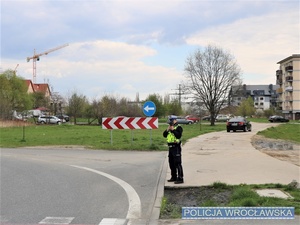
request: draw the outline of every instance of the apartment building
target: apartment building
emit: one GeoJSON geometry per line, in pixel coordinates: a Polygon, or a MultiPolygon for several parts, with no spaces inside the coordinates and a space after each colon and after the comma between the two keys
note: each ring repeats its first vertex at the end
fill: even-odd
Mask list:
{"type": "Polygon", "coordinates": [[[276,91],[278,95],[277,103],[279,111],[281,109],[285,117],[292,120],[300,120],[300,54],[294,54],[278,62],[280,68],[276,72],[276,83],[280,86],[276,91]]]}
{"type": "Polygon", "coordinates": [[[230,105],[235,106],[239,106],[243,100],[247,99],[249,96],[253,98],[254,103],[254,107],[255,107],[257,111],[261,111],[269,109],[272,107],[276,107],[276,103],[277,95],[276,91],[279,87],[279,85],[275,85],[271,84],[267,85],[247,85],[245,84],[241,86],[232,86],[229,96],[229,99],[230,105]]]}

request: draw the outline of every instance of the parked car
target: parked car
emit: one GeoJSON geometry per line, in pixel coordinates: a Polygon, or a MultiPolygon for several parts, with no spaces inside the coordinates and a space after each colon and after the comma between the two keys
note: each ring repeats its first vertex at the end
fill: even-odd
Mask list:
{"type": "Polygon", "coordinates": [[[218,115],[217,116],[215,120],[217,122],[225,122],[229,120],[230,119],[229,116],[220,114],[218,115]]]}
{"type": "Polygon", "coordinates": [[[271,122],[289,122],[289,119],[287,119],[282,116],[273,115],[275,116],[270,116],[268,120],[271,122]]]}
{"type": "Polygon", "coordinates": [[[70,120],[69,116],[64,114],[57,114],[56,117],[60,118],[58,119],[63,119],[67,122],[71,121],[70,120]]]}
{"type": "Polygon", "coordinates": [[[41,124],[62,124],[60,123],[65,122],[65,120],[62,120],[55,116],[40,116],[39,118],[38,116],[38,120],[37,122],[41,124]]]}
{"type": "Polygon", "coordinates": [[[208,116],[206,116],[202,117],[202,120],[205,120],[210,121],[211,117],[209,114],[208,116]]]}
{"type": "Polygon", "coordinates": [[[199,122],[200,120],[200,118],[196,116],[189,115],[185,117],[185,119],[190,120],[191,120],[195,123],[199,122]]]}
{"type": "MultiPolygon", "coordinates": [[[[175,116],[178,124],[192,124],[195,122],[193,120],[185,119],[187,118],[175,116]]],[[[169,122],[169,118],[167,122],[168,124],[169,122]]],[[[174,117],[173,115],[172,117],[174,117]]]]}
{"type": "Polygon", "coordinates": [[[252,130],[252,126],[250,122],[245,119],[247,118],[241,117],[233,117],[228,120],[226,124],[227,132],[230,132],[232,130],[234,132],[238,131],[236,130],[241,130],[245,132],[247,131],[251,131],[252,130]]]}

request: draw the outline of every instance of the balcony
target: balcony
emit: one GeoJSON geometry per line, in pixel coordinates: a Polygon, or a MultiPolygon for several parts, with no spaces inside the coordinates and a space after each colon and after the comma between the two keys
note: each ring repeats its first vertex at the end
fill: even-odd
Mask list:
{"type": "Polygon", "coordinates": [[[290,92],[294,91],[293,90],[293,87],[291,86],[289,86],[285,88],[285,91],[290,92]]]}
{"type": "Polygon", "coordinates": [[[282,79],[277,79],[276,82],[277,85],[281,85],[282,83],[282,79]]]}
{"type": "Polygon", "coordinates": [[[279,99],[276,99],[277,104],[278,103],[282,103],[283,102],[282,99],[278,98],[279,99]]]}
{"type": "Polygon", "coordinates": [[[293,66],[287,66],[286,68],[285,66],[285,70],[288,72],[292,72],[293,70],[293,66]]]}
{"type": "Polygon", "coordinates": [[[286,82],[292,82],[293,80],[293,76],[287,76],[286,78],[286,82]]]}
{"type": "Polygon", "coordinates": [[[282,88],[278,88],[277,90],[276,88],[276,93],[279,94],[283,93],[283,89],[282,88]]]}
{"type": "Polygon", "coordinates": [[[293,97],[291,96],[286,96],[285,99],[285,101],[293,101],[293,97]]]}
{"type": "Polygon", "coordinates": [[[278,76],[282,75],[282,70],[277,70],[276,72],[276,76],[278,76]]]}

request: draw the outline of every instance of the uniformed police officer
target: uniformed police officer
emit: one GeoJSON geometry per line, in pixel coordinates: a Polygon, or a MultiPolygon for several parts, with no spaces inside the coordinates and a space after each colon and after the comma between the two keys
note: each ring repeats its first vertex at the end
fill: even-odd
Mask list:
{"type": "Polygon", "coordinates": [[[169,119],[169,125],[167,129],[163,132],[163,135],[167,140],[168,145],[169,149],[169,165],[171,172],[171,178],[167,181],[170,182],[174,182],[175,184],[179,184],[184,182],[183,177],[183,172],[181,156],[181,139],[183,130],[181,126],[179,126],[177,122],[176,117],[172,116],[169,119]]]}

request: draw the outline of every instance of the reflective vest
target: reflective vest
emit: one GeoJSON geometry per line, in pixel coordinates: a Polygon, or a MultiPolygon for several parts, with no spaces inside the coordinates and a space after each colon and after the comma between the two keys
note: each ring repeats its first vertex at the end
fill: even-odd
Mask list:
{"type": "MultiPolygon", "coordinates": [[[[171,144],[172,143],[177,143],[175,144],[180,143],[180,139],[177,139],[174,134],[175,133],[173,133],[169,131],[167,137],[167,143],[171,144]]],[[[173,130],[176,130],[178,126],[177,126],[173,128],[175,129],[173,130]]]]}

